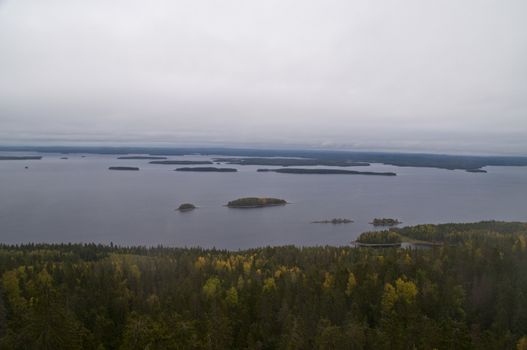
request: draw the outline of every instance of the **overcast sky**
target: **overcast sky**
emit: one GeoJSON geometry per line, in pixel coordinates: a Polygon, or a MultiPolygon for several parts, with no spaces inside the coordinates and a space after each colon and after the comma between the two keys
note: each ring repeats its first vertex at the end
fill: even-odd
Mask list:
{"type": "Polygon", "coordinates": [[[527,0],[237,0],[144,0],[0,0],[0,143],[24,143],[103,142],[136,144],[202,144],[300,146],[429,151],[527,154],[527,0]]]}

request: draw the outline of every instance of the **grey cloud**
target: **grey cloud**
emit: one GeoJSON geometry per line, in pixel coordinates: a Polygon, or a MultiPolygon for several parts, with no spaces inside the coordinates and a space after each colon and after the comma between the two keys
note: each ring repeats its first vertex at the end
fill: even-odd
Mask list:
{"type": "Polygon", "coordinates": [[[527,3],[521,0],[369,1],[364,0],[290,1],[199,1],[7,0],[0,3],[0,138],[5,142],[133,142],[261,144],[433,150],[437,151],[527,153],[527,71],[527,25],[524,19],[527,3]]]}

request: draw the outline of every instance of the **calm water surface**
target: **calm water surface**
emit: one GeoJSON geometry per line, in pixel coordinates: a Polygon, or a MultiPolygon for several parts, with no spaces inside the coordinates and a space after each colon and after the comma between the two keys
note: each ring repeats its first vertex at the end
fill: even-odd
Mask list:
{"type": "MultiPolygon", "coordinates": [[[[375,164],[369,167],[354,167],[353,170],[394,171],[397,177],[350,175],[298,175],[255,172],[260,166],[225,166],[239,168],[239,173],[185,173],[172,171],[179,166],[149,164],[147,160],[116,160],[117,156],[82,155],[67,155],[67,160],[59,158],[65,155],[45,154],[43,160],[23,161],[0,161],[0,241],[6,243],[43,242],[94,242],[139,245],[199,246],[238,249],[269,245],[346,245],[362,232],[373,228],[368,223],[375,217],[391,217],[400,219],[407,225],[423,223],[468,222],[493,219],[502,220],[527,221],[527,167],[487,167],[488,174],[481,174],[426,168],[404,168],[375,164]],[[286,206],[256,209],[230,209],[224,206],[230,200],[247,196],[266,196],[282,198],[292,203],[286,206]],[[310,223],[315,220],[331,219],[336,217],[351,218],[355,223],[338,225],[310,223]],[[200,208],[186,214],[173,211],[182,202],[192,202],[200,208]],[[109,171],[108,166],[139,166],[141,171],[109,171]]],[[[195,160],[211,158],[202,156],[169,157],[169,158],[195,160]]]]}

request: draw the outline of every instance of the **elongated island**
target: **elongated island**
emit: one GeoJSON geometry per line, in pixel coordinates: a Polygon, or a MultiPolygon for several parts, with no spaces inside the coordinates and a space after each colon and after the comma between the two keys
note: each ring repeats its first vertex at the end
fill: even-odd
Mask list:
{"type": "Polygon", "coordinates": [[[324,220],[312,221],[312,223],[331,224],[342,224],[353,223],[353,220],[344,218],[334,218],[330,220],[324,220]]]}
{"type": "Polygon", "coordinates": [[[237,169],[233,168],[226,168],[206,167],[185,167],[181,168],[178,168],[174,170],[176,171],[191,172],[237,172],[237,169]]]}
{"type": "Polygon", "coordinates": [[[148,163],[153,164],[173,165],[200,165],[213,164],[213,162],[211,161],[201,161],[181,160],[163,160],[161,161],[152,161],[148,163]]]}
{"type": "Polygon", "coordinates": [[[273,206],[279,206],[287,204],[287,201],[282,199],[263,197],[244,197],[246,198],[241,198],[228,202],[226,206],[230,208],[257,208],[273,206]]]}
{"type": "Polygon", "coordinates": [[[113,167],[109,167],[109,170],[126,171],[138,171],[141,170],[137,167],[133,167],[119,166],[111,166],[113,167]]]}
{"type": "Polygon", "coordinates": [[[387,218],[374,218],[371,224],[375,226],[393,226],[397,225],[401,223],[402,222],[397,219],[387,218]]]}
{"type": "Polygon", "coordinates": [[[388,176],[396,176],[396,173],[392,172],[378,172],[362,171],[358,171],[335,169],[318,169],[296,168],[288,168],[268,169],[262,168],[264,169],[257,169],[257,172],[271,172],[291,174],[321,174],[352,175],[365,175],[388,176]]]}

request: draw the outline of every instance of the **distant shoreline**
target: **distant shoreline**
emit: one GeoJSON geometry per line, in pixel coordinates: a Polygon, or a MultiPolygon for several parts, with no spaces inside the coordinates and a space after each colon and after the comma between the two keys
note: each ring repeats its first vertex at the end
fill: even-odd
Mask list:
{"type": "Polygon", "coordinates": [[[0,156],[0,161],[3,160],[41,160],[42,158],[42,156],[0,156]]]}
{"type": "Polygon", "coordinates": [[[308,162],[316,161],[336,164],[371,163],[377,163],[401,167],[414,167],[435,168],[451,170],[471,170],[468,172],[481,172],[482,168],[488,166],[527,166],[527,156],[481,156],[436,154],[430,153],[378,152],[327,150],[258,149],[250,148],[204,147],[128,147],[64,146],[0,146],[0,151],[11,152],[32,152],[65,154],[70,153],[120,155],[124,156],[142,154],[149,156],[168,156],[205,155],[213,157],[223,156],[232,157],[247,157],[256,158],[269,157],[291,158],[296,157],[308,162]]]}

